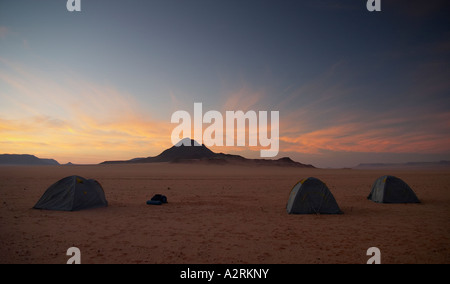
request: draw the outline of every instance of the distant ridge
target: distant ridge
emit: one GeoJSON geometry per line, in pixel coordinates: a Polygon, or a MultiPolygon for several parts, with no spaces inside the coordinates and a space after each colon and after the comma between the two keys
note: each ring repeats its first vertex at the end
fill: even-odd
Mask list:
{"type": "Polygon", "coordinates": [[[362,163],[352,169],[418,169],[441,168],[450,168],[450,161],[448,161],[442,160],[444,161],[434,162],[419,162],[397,163],[362,163]]]}
{"type": "Polygon", "coordinates": [[[33,155],[25,154],[20,155],[18,154],[0,154],[0,165],[60,165],[56,160],[52,159],[42,159],[37,157],[33,155]]]}
{"type": "Polygon", "coordinates": [[[309,168],[316,168],[311,165],[307,165],[294,161],[287,157],[276,160],[260,159],[248,159],[238,155],[220,153],[216,153],[207,148],[204,144],[201,145],[193,139],[185,138],[173,146],[165,150],[157,156],[144,158],[136,158],[124,161],[106,161],[100,164],[120,164],[143,163],[156,163],[161,162],[178,163],[223,164],[254,165],[283,166],[309,168]],[[183,146],[187,144],[193,146],[183,146]]]}

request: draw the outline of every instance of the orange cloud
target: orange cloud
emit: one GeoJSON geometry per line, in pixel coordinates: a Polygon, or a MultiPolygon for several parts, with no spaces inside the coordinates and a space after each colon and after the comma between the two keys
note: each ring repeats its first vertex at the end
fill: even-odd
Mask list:
{"type": "Polygon", "coordinates": [[[429,123],[429,127],[425,127],[414,129],[404,129],[401,124],[412,118],[391,118],[385,119],[375,118],[371,121],[347,122],[338,125],[328,126],[315,130],[310,131],[306,130],[298,130],[303,134],[297,135],[282,135],[280,139],[283,142],[282,147],[282,151],[289,151],[314,154],[319,154],[323,150],[346,152],[364,152],[387,153],[445,153],[450,151],[450,137],[448,136],[448,120],[450,117],[450,113],[445,114],[423,115],[414,118],[413,124],[422,121],[429,123]],[[447,131],[442,132],[441,129],[447,129],[447,131]]]}
{"type": "MultiPolygon", "coordinates": [[[[0,93],[0,147],[4,153],[27,153],[56,159],[61,162],[88,163],[97,163],[107,160],[157,155],[164,149],[170,147],[170,136],[175,125],[154,117],[142,107],[133,95],[119,90],[113,86],[97,84],[78,78],[72,74],[60,77],[58,81],[44,77],[39,71],[28,68],[0,57],[0,82],[2,89],[0,93]]],[[[325,85],[321,83],[334,75],[336,71],[334,67],[318,80],[300,88],[274,107],[263,106],[265,93],[245,87],[225,97],[222,109],[217,109],[224,117],[226,111],[273,110],[280,110],[280,155],[284,152],[293,152],[313,154],[320,154],[325,151],[348,152],[405,153],[450,153],[450,112],[436,112],[402,108],[402,112],[409,114],[403,117],[401,112],[394,111],[371,114],[359,110],[347,111],[340,109],[343,104],[333,105],[333,102],[346,95],[349,90],[339,85],[325,85]],[[316,100],[314,94],[319,94],[316,100]],[[304,100],[303,104],[297,100],[304,100]]],[[[262,147],[211,147],[215,152],[243,152],[257,155],[262,147]]],[[[182,103],[172,94],[171,100],[175,107],[182,103]]],[[[203,109],[204,113],[211,109],[203,109]]],[[[209,126],[204,125],[203,131],[209,126]]]]}
{"type": "Polygon", "coordinates": [[[132,95],[120,92],[112,86],[99,85],[84,81],[67,78],[63,84],[34,74],[40,74],[14,63],[0,60],[7,67],[0,72],[0,81],[7,87],[8,91],[0,93],[0,99],[4,102],[0,117],[0,143],[2,152],[15,153],[26,153],[55,158],[61,162],[88,163],[96,163],[112,159],[128,159],[133,157],[157,154],[165,147],[170,139],[171,124],[154,118],[143,110],[132,95]]]}

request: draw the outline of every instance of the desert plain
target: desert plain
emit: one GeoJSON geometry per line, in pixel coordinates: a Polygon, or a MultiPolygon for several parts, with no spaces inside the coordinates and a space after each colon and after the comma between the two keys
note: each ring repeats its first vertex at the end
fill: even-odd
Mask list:
{"type": "Polygon", "coordinates": [[[145,164],[66,166],[0,166],[0,263],[63,264],[70,258],[66,254],[69,247],[78,247],[81,253],[81,264],[109,263],[150,264],[267,264],[348,263],[365,264],[370,257],[366,253],[370,247],[378,247],[381,253],[381,263],[450,263],[450,170],[392,170],[308,169],[292,167],[266,167],[157,163],[145,164]],[[109,207],[73,212],[38,210],[32,208],[48,187],[60,179],[72,174],[98,180],[102,185],[109,203],[109,207]],[[311,176],[321,179],[328,185],[343,213],[339,215],[288,215],[285,208],[292,187],[300,180],[311,176]],[[376,178],[387,174],[400,177],[410,185],[422,203],[418,204],[378,204],[366,199],[376,178]],[[169,202],[160,206],[150,206],[145,203],[155,194],[164,194],[169,202]]]}

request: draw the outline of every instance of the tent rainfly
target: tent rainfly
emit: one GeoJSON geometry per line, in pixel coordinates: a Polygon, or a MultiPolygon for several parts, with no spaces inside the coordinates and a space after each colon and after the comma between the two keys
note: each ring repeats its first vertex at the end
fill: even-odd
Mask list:
{"type": "Polygon", "coordinates": [[[368,199],[378,203],[420,203],[420,202],[416,195],[409,185],[399,178],[392,176],[382,176],[375,181],[373,185],[370,193],[368,199]]]}
{"type": "Polygon", "coordinates": [[[75,211],[108,206],[104,191],[101,185],[96,180],[88,179],[90,180],[77,176],[71,176],[63,179],[50,186],[33,208],[36,209],[57,210],[62,211],[75,211]]]}
{"type": "Polygon", "coordinates": [[[338,214],[342,213],[334,197],[325,183],[316,178],[310,177],[302,180],[295,185],[291,191],[287,206],[287,212],[290,214],[338,214]]]}

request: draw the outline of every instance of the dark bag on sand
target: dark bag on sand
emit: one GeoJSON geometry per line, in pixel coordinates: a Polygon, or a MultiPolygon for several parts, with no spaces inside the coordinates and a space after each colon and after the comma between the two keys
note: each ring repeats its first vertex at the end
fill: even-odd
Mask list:
{"type": "Polygon", "coordinates": [[[155,194],[151,199],[152,200],[147,201],[147,204],[150,205],[160,205],[164,203],[167,203],[167,197],[163,195],[159,194],[155,194]]]}

